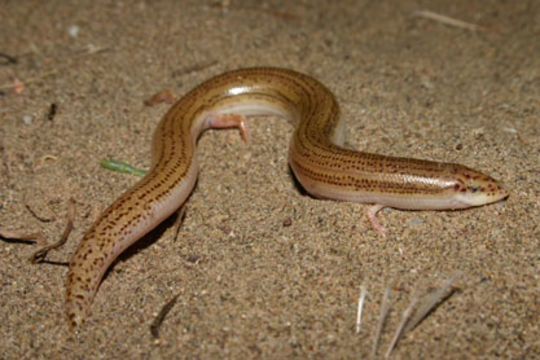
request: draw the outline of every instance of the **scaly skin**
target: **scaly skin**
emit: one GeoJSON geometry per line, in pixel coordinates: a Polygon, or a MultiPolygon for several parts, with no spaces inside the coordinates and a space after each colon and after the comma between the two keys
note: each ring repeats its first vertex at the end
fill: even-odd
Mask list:
{"type": "Polygon", "coordinates": [[[339,116],[339,107],[332,93],[323,85],[311,77],[289,70],[270,68],[254,68],[234,71],[217,76],[198,86],[173,105],[161,121],[155,133],[152,148],[153,165],[145,177],[108,207],[84,236],[70,263],[66,286],[66,310],[70,325],[74,327],[82,323],[89,313],[90,306],[105,271],[121,252],[151,230],[183,204],[192,190],[197,176],[197,165],[195,155],[196,141],[201,132],[210,127],[239,127],[243,130],[242,115],[267,114],[280,115],[291,119],[296,126],[290,145],[289,162],[294,174],[307,191],[316,197],[376,204],[369,215],[376,230],[383,231],[373,215],[384,206],[405,209],[457,209],[487,204],[505,198],[508,194],[495,180],[488,176],[461,165],[371,154],[343,148],[344,128],[339,116]]]}

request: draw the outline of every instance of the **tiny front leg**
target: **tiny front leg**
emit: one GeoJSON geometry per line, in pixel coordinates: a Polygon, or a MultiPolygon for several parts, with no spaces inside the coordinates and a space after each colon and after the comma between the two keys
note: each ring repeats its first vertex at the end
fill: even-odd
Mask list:
{"type": "Polygon", "coordinates": [[[384,237],[386,233],[386,230],[383,225],[380,224],[376,216],[377,212],[381,210],[381,209],[385,207],[385,205],[380,204],[376,204],[374,205],[368,209],[367,215],[368,219],[372,226],[375,231],[380,235],[384,237]]]}
{"type": "Polygon", "coordinates": [[[211,114],[206,117],[206,123],[208,127],[215,128],[228,128],[235,127],[239,129],[242,138],[245,143],[249,143],[250,139],[250,132],[245,120],[246,120],[244,116],[239,114],[211,114]]]}

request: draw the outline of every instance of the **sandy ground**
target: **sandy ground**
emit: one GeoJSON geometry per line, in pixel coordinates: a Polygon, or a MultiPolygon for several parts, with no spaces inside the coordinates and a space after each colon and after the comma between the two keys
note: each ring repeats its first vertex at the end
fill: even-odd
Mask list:
{"type": "Polygon", "coordinates": [[[77,207],[74,230],[65,246],[47,256],[51,262],[67,262],[85,230],[104,207],[138,179],[133,176],[110,172],[98,166],[102,158],[113,157],[143,168],[149,166],[151,133],[168,105],[145,107],[142,101],[166,87],[179,96],[212,75],[239,67],[265,65],[293,68],[318,78],[336,94],[348,126],[348,146],[387,154],[461,163],[486,172],[503,181],[511,194],[506,202],[465,211],[445,212],[382,211],[380,219],[390,231],[386,239],[377,235],[365,222],[366,205],[317,200],[305,195],[295,183],[285,159],[292,126],[281,119],[251,119],[253,142],[246,147],[236,131],[209,131],[199,141],[200,176],[179,232],[168,222],[121,257],[100,286],[88,324],[77,334],[68,331],[62,306],[67,267],[48,263],[33,265],[27,259],[39,246],[4,239],[0,240],[0,348],[5,359],[36,358],[365,358],[370,352],[385,285],[392,286],[392,306],[377,354],[382,357],[412,296],[431,292],[458,270],[462,273],[451,296],[401,339],[392,355],[396,358],[531,358],[540,356],[539,226],[540,92],[540,1],[519,1],[197,1],[0,1],[0,52],[15,57],[16,63],[0,56],[0,228],[42,234],[53,243],[64,229],[68,198],[74,197],[77,207]],[[415,10],[428,10],[482,26],[475,31],[411,15],[415,10]],[[177,293],[180,297],[161,326],[158,342],[150,335],[149,326],[161,307],[177,293]],[[368,290],[360,334],[355,333],[356,305],[362,283],[368,290]],[[25,89],[18,95],[9,86],[17,77],[25,89]],[[47,117],[52,102],[58,106],[55,117],[47,117]]]}

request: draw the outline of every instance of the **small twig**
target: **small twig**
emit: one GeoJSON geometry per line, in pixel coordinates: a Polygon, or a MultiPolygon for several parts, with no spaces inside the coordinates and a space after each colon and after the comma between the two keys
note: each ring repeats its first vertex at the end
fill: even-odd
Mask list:
{"type": "Polygon", "coordinates": [[[372,356],[375,356],[376,354],[382,331],[388,315],[390,308],[390,297],[391,289],[389,285],[386,288],[382,299],[380,313],[376,331],[372,348],[372,356]]]}
{"type": "Polygon", "coordinates": [[[484,31],[487,29],[478,25],[466,22],[456,19],[443,15],[427,10],[419,10],[413,12],[413,15],[433,20],[448,25],[473,31],[484,31]]]}
{"type": "Polygon", "coordinates": [[[43,259],[44,260],[40,261],[40,264],[45,264],[59,266],[69,267],[69,261],[59,261],[43,259]]]}
{"type": "Polygon", "coordinates": [[[42,156],[36,164],[35,169],[41,168],[44,166],[47,161],[55,161],[59,159],[55,156],[50,154],[46,154],[42,156]]]}
{"type": "Polygon", "coordinates": [[[362,314],[363,306],[367,292],[367,289],[364,283],[361,287],[361,290],[358,302],[357,312],[356,327],[356,334],[360,333],[361,326],[362,314]]]}
{"type": "Polygon", "coordinates": [[[175,220],[174,227],[176,228],[174,237],[173,239],[175,240],[172,241],[176,241],[177,238],[182,224],[185,216],[187,205],[184,203],[178,211],[177,219],[175,220]]]}
{"type": "Polygon", "coordinates": [[[75,215],[75,202],[73,198],[70,198],[68,202],[67,221],[66,227],[60,239],[56,242],[50,245],[45,246],[37,251],[30,257],[30,261],[35,264],[43,262],[49,251],[55,249],[64,245],[68,238],[73,228],[73,222],[75,215]]]}
{"type": "Polygon", "coordinates": [[[155,339],[159,339],[159,331],[160,327],[164,320],[166,316],[170,311],[177,301],[178,297],[179,297],[180,293],[178,293],[169,301],[164,305],[158,314],[155,318],[150,326],[150,331],[152,335],[155,339]]]}
{"type": "Polygon", "coordinates": [[[96,46],[91,44],[87,44],[89,45],[85,46],[80,50],[76,52],[74,52],[74,58],[80,58],[89,55],[93,55],[108,51],[110,50],[110,47],[104,47],[96,46]]]}
{"type": "Polygon", "coordinates": [[[47,116],[47,119],[51,121],[53,120],[57,112],[57,107],[58,107],[56,103],[51,103],[49,109],[47,116]]]}
{"type": "Polygon", "coordinates": [[[418,300],[418,297],[415,292],[409,306],[405,310],[402,315],[401,321],[389,346],[385,355],[385,358],[388,358],[395,347],[397,343],[403,334],[403,330],[409,319],[413,309],[416,304],[418,300]]]}
{"type": "Polygon", "coordinates": [[[12,64],[16,64],[18,63],[18,59],[16,57],[9,55],[5,53],[0,52],[0,58],[2,58],[6,60],[6,62],[1,64],[2,65],[12,64]]]}
{"type": "Polygon", "coordinates": [[[55,219],[54,215],[48,216],[44,216],[37,213],[29,203],[25,203],[25,206],[30,213],[37,219],[42,222],[50,222],[54,220],[56,220],[55,219]]]}
{"type": "Polygon", "coordinates": [[[20,231],[16,231],[10,230],[4,228],[0,228],[0,238],[9,242],[17,242],[25,244],[36,244],[34,243],[45,244],[46,240],[42,234],[38,233],[24,233],[20,231]]]}

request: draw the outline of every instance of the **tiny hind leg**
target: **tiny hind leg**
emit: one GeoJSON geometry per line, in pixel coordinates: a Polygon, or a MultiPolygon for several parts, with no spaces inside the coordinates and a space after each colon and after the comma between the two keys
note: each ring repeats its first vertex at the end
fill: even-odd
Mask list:
{"type": "Polygon", "coordinates": [[[245,143],[250,143],[250,133],[249,129],[247,125],[245,116],[238,114],[211,114],[206,117],[205,121],[207,126],[211,128],[231,128],[235,127],[239,129],[241,137],[245,143]]]}

